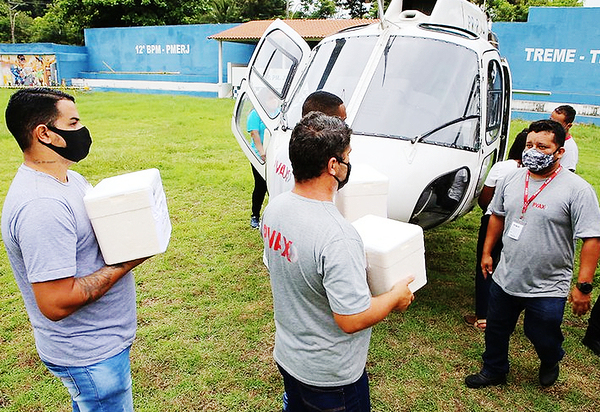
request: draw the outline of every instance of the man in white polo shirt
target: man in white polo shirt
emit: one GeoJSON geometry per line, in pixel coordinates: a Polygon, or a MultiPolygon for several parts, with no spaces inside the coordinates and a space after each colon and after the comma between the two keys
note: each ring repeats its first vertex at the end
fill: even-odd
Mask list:
{"type": "Polygon", "coordinates": [[[566,169],[575,172],[578,159],[578,147],[575,141],[569,132],[569,131],[573,124],[576,114],[575,109],[569,105],[561,105],[554,110],[551,115],[551,119],[560,123],[564,128],[566,135],[564,146],[565,152],[559,163],[566,169]]]}

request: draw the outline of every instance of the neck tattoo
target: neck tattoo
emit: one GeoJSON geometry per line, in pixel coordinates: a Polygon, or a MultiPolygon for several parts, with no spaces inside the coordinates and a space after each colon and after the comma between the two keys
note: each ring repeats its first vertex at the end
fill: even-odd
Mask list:
{"type": "Polygon", "coordinates": [[[32,162],[35,164],[50,164],[57,163],[57,161],[55,160],[48,160],[50,161],[42,160],[33,160],[32,162]]]}

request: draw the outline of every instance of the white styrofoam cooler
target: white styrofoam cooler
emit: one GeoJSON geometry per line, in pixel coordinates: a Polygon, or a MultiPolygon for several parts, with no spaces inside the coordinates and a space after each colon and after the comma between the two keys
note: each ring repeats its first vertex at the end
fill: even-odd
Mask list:
{"type": "Polygon", "coordinates": [[[367,281],[374,297],[390,290],[396,282],[413,274],[415,280],[408,286],[413,293],[427,283],[425,263],[423,230],[420,226],[372,215],[367,215],[352,223],[360,235],[364,243],[367,261],[367,281]]]}
{"type": "Polygon", "coordinates": [[[352,168],[349,181],[341,190],[337,192],[334,202],[342,215],[348,220],[352,222],[368,214],[384,217],[387,217],[387,199],[389,183],[389,179],[383,174],[366,164],[352,164],[352,168]]]}
{"type": "Polygon", "coordinates": [[[84,202],[106,264],[110,265],[153,255],[166,251],[170,238],[172,226],[169,217],[165,195],[158,169],[148,169],[103,179],[84,196],[84,202]]]}

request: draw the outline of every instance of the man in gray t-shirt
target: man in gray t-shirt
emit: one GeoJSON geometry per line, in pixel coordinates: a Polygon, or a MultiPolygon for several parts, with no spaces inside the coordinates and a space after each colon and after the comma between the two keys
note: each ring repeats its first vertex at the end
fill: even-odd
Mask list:
{"type": "Polygon", "coordinates": [[[479,373],[466,377],[465,382],[468,387],[477,388],[504,383],[509,369],[508,354],[509,340],[521,312],[524,311],[524,332],[532,343],[540,360],[539,381],[542,386],[551,386],[559,376],[559,362],[563,357],[561,324],[568,295],[574,314],[582,315],[589,311],[592,283],[600,252],[600,212],[596,195],[592,187],[580,177],[563,168],[559,163],[564,151],[565,132],[560,124],[552,120],[541,120],[531,124],[522,158],[523,168],[514,171],[498,183],[490,208],[491,212],[481,263],[484,275],[491,275],[493,264],[490,252],[502,235],[503,247],[500,260],[492,278],[485,336],[486,349],[483,355],[483,367],[479,373]],[[570,292],[576,239],[583,239],[577,284],[570,292]]]}
{"type": "Polygon", "coordinates": [[[384,318],[394,309],[405,311],[414,298],[407,285],[412,279],[399,282],[387,293],[372,298],[366,280],[366,262],[362,241],[353,226],[343,218],[333,203],[333,196],[348,180],[350,172],[349,156],[351,131],[340,118],[328,116],[322,113],[311,112],[293,129],[289,150],[295,181],[294,190],[278,196],[267,205],[261,227],[264,243],[264,260],[270,274],[274,305],[276,331],[274,356],[283,378],[288,403],[286,411],[304,410],[304,405],[310,404],[319,410],[370,410],[368,383],[365,367],[370,337],[370,327],[384,318]]]}
{"type": "Polygon", "coordinates": [[[73,97],[61,91],[43,88],[21,89],[11,96],[6,111],[6,123],[23,152],[24,159],[10,187],[3,206],[1,226],[3,239],[16,281],[21,291],[32,326],[39,356],[50,371],[62,380],[72,396],[74,410],[98,411],[107,410],[133,411],[129,359],[129,349],[135,336],[136,325],[135,288],[132,269],[145,259],[106,267],[84,206],[83,197],[89,185],[83,177],[68,168],[88,155],[91,142],[89,131],[81,124],[73,97]]]}

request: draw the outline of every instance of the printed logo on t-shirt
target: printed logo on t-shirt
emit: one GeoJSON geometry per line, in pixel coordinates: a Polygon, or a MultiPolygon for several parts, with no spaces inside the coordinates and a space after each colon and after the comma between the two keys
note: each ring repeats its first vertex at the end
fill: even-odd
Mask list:
{"type": "Polygon", "coordinates": [[[271,228],[265,224],[263,224],[263,238],[266,246],[268,245],[269,249],[274,250],[272,251],[277,252],[289,262],[293,263],[297,261],[298,257],[296,247],[294,246],[292,241],[287,239],[283,234],[271,228]]]}
{"type": "Polygon", "coordinates": [[[545,204],[541,204],[536,202],[532,202],[531,205],[531,207],[541,209],[543,210],[546,209],[546,205],[545,204]]]}
{"type": "Polygon", "coordinates": [[[292,175],[292,171],[290,167],[286,164],[277,160],[276,160],[274,165],[275,169],[276,175],[280,176],[285,182],[289,182],[291,179],[292,175]]]}

